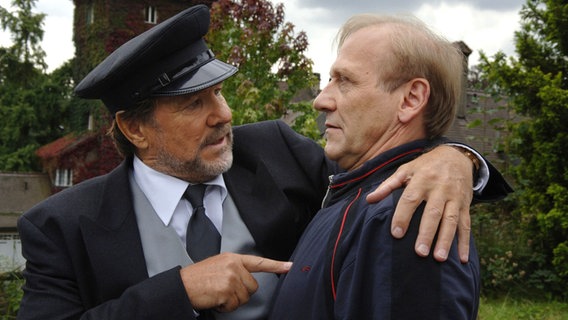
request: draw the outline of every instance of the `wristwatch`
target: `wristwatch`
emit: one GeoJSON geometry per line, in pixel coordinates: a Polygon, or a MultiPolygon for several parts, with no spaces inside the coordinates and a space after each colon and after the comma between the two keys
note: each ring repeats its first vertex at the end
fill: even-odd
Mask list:
{"type": "Polygon", "coordinates": [[[480,167],[480,161],[478,157],[469,150],[465,148],[456,145],[452,145],[455,149],[459,151],[471,160],[473,167],[473,174],[474,180],[476,179],[479,173],[480,167]]]}

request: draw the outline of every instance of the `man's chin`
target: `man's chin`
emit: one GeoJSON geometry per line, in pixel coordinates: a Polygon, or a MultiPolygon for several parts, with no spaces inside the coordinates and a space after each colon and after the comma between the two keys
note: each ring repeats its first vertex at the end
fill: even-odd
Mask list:
{"type": "Polygon", "coordinates": [[[325,145],[324,150],[325,154],[330,160],[337,161],[339,157],[339,154],[338,154],[336,149],[333,144],[330,144],[329,142],[325,145]]]}
{"type": "Polygon", "coordinates": [[[210,175],[217,176],[227,171],[231,168],[233,160],[233,155],[231,150],[229,150],[214,158],[210,160],[202,159],[203,167],[207,168],[206,170],[210,175]]]}

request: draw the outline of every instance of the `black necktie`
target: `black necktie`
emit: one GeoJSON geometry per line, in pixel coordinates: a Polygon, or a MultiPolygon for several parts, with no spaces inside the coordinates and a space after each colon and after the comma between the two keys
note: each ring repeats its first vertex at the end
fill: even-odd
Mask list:
{"type": "Polygon", "coordinates": [[[206,216],[203,204],[203,199],[207,185],[201,184],[196,185],[189,185],[183,196],[193,205],[193,213],[188,224],[186,235],[186,250],[193,261],[197,262],[219,253],[220,249],[221,236],[210,219],[206,216]]]}

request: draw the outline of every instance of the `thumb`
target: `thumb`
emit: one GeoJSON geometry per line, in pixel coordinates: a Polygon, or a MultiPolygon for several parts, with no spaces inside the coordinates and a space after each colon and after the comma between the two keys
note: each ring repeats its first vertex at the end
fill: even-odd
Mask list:
{"type": "Polygon", "coordinates": [[[249,255],[242,255],[241,260],[244,267],[250,272],[268,272],[281,274],[282,273],[287,273],[290,269],[292,265],[292,262],[283,261],[279,261],[261,257],[249,255]]]}

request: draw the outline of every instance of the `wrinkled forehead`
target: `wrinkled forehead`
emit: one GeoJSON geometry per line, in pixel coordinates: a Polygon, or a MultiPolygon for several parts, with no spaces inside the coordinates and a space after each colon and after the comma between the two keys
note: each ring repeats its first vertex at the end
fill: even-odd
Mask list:
{"type": "Polygon", "coordinates": [[[349,35],[344,41],[342,45],[338,48],[337,57],[332,67],[332,71],[344,73],[366,73],[375,72],[380,65],[387,62],[391,58],[392,50],[392,43],[389,30],[387,28],[378,26],[369,26],[358,30],[349,35]]]}

